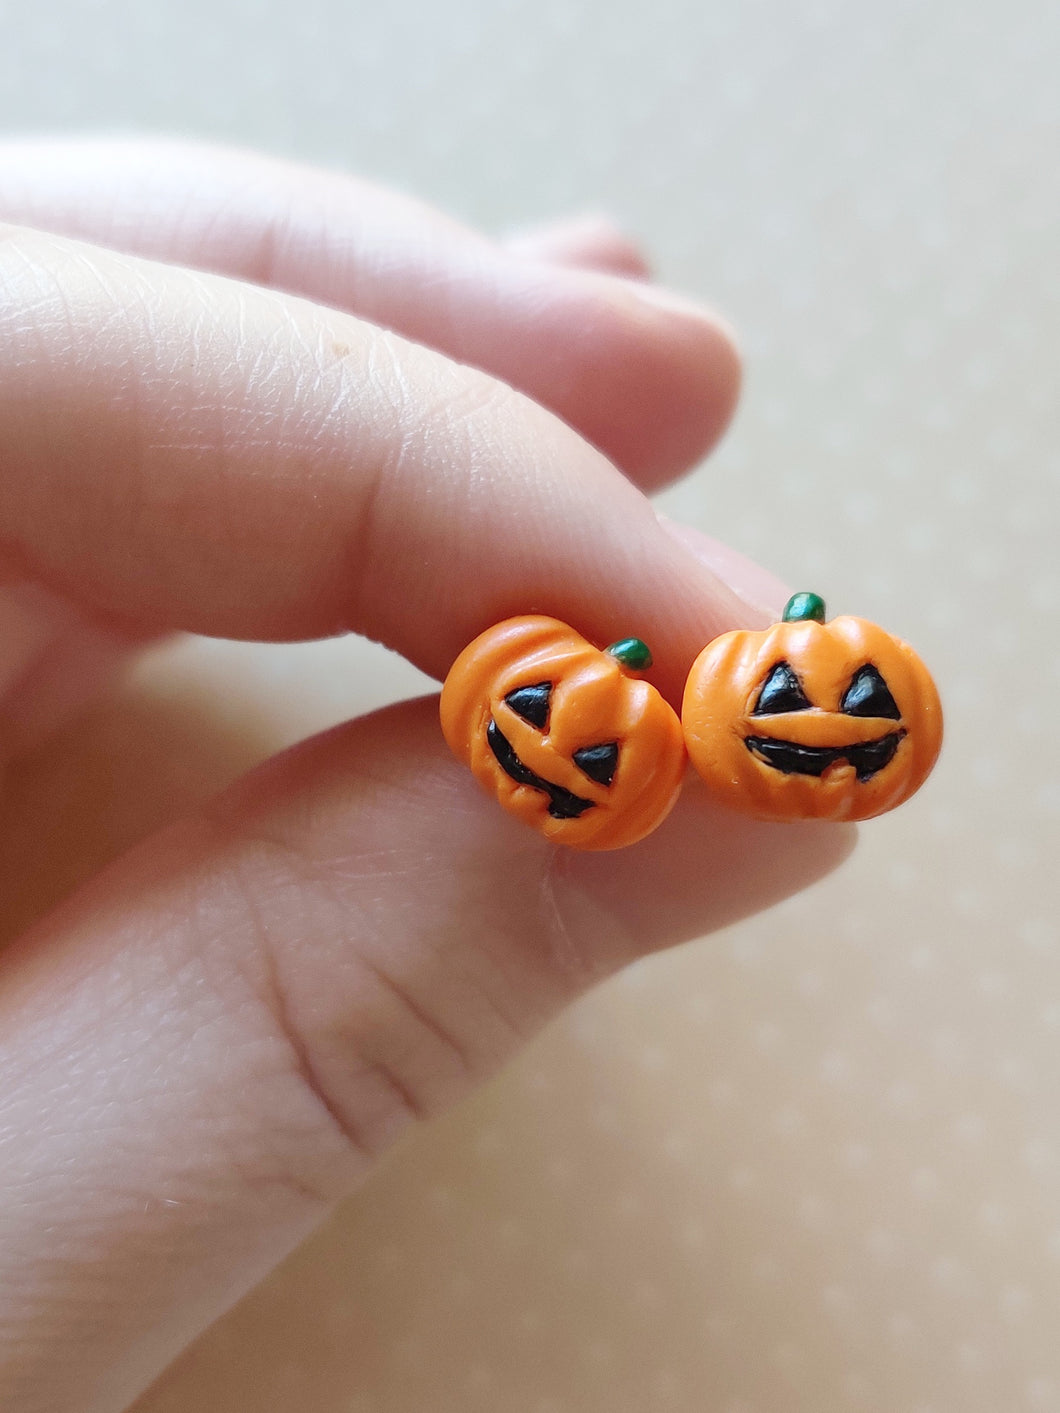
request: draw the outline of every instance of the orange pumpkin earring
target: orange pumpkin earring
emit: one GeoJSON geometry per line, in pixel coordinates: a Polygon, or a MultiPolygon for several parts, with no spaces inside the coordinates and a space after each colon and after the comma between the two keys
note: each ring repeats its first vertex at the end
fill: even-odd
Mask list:
{"type": "Polygon", "coordinates": [[[692,763],[720,800],[735,809],[769,821],[811,818],[854,821],[878,815],[905,801],[921,786],[933,767],[942,742],[942,712],[936,688],[923,662],[907,644],[862,618],[841,617],[825,622],[825,603],[814,593],[797,593],[788,602],[781,622],[761,632],[733,631],[713,640],[695,660],[687,681],[682,710],[685,739],[692,763]]]}
{"type": "Polygon", "coordinates": [[[641,640],[628,637],[602,651],[568,626],[552,618],[534,615],[510,619],[481,634],[458,657],[444,683],[440,706],[442,730],[449,747],[504,808],[552,841],[580,850],[614,850],[639,841],[659,825],[677,801],[686,760],[683,732],[676,713],[652,686],[637,676],[651,667],[651,654],[641,640]]]}

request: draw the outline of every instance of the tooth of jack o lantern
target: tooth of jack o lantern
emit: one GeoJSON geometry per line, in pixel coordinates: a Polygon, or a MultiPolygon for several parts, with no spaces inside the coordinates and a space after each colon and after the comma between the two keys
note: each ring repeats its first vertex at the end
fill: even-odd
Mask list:
{"type": "Polygon", "coordinates": [[[507,811],[531,825],[552,842],[583,850],[613,850],[639,841],[659,825],[676,802],[687,758],[679,717],[655,689],[637,676],[652,666],[647,646],[637,638],[622,639],[603,651],[557,619],[532,614],[505,621],[481,634],[458,656],[443,685],[440,710],[443,733],[450,748],[507,811]]]}
{"type": "Polygon", "coordinates": [[[712,641],[697,658],[687,680],[681,716],[691,762],[721,802],[741,812],[772,821],[811,818],[854,821],[881,814],[907,800],[927,778],[939,754],[942,736],[942,713],[936,686],[922,661],[908,645],[867,620],[844,616],[826,622],[824,603],[816,594],[798,593],[790,599],[780,622],[763,631],[733,631],[712,641]]]}

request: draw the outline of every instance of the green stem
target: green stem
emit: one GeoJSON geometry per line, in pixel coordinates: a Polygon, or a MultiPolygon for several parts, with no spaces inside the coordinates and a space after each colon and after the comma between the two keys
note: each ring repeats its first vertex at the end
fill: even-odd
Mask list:
{"type": "Polygon", "coordinates": [[[646,672],[652,665],[652,655],[646,644],[638,638],[628,637],[611,644],[605,651],[619,662],[623,669],[637,673],[646,672]]]}
{"type": "Polygon", "coordinates": [[[816,594],[808,591],[801,591],[792,595],[784,609],[781,622],[814,621],[824,623],[826,616],[824,600],[816,594]]]}

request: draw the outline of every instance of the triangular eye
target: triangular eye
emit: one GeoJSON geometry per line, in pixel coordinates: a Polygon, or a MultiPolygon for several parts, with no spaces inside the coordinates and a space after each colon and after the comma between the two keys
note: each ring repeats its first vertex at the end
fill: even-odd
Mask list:
{"type": "Polygon", "coordinates": [[[810,708],[810,703],[806,697],[795,673],[787,662],[783,661],[775,666],[763,685],[752,714],[760,715],[803,710],[810,708]]]}
{"type": "Polygon", "coordinates": [[[618,764],[619,749],[617,741],[581,748],[573,753],[574,763],[591,779],[605,786],[611,786],[618,764]]]}
{"type": "Polygon", "coordinates": [[[854,676],[840,704],[841,712],[859,717],[873,717],[900,720],[901,714],[892,695],[879,671],[871,664],[866,664],[854,676]]]}
{"type": "Polygon", "coordinates": [[[507,694],[504,700],[514,713],[536,728],[543,731],[548,723],[553,684],[548,681],[519,688],[507,694]]]}

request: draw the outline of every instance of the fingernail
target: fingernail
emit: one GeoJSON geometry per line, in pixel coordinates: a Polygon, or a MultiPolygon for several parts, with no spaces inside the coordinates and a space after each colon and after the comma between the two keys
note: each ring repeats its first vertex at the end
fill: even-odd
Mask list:
{"type": "Polygon", "coordinates": [[[502,242],[506,252],[521,260],[560,267],[579,280],[583,289],[591,289],[613,302],[656,315],[663,314],[701,327],[709,327],[714,337],[729,344],[736,377],[740,366],[740,345],[734,328],[715,308],[652,282],[650,269],[638,246],[606,217],[591,215],[513,233],[502,242]]]}
{"type": "Polygon", "coordinates": [[[561,265],[593,269],[636,280],[648,279],[651,272],[645,256],[635,241],[607,216],[596,213],[586,213],[513,232],[504,241],[505,248],[519,257],[561,265]]]}
{"type": "Polygon", "coordinates": [[[674,521],[657,511],[657,517],[661,527],[691,553],[735,594],[764,625],[777,621],[792,591],[777,577],[737,551],[690,526],[674,521]]]}

